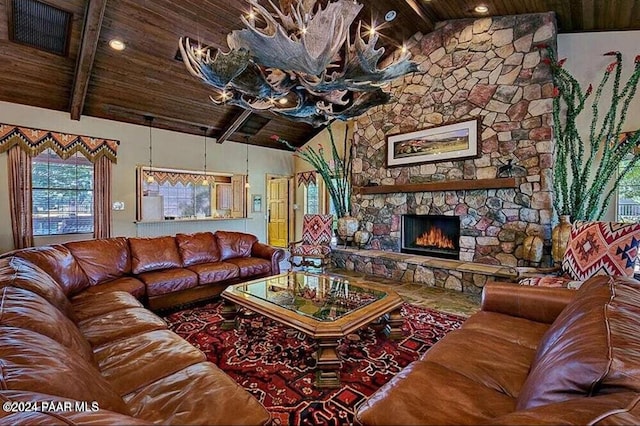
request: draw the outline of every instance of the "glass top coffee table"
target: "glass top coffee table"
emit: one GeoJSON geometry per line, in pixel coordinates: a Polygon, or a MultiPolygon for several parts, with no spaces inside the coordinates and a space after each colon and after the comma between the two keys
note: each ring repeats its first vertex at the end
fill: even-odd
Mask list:
{"type": "Polygon", "coordinates": [[[341,364],[336,348],[340,339],[381,318],[385,321],[385,334],[392,339],[402,338],[400,308],[403,302],[395,292],[361,281],[320,274],[313,274],[305,272],[290,272],[227,287],[222,294],[225,303],[222,314],[225,320],[223,328],[228,329],[233,328],[238,307],[242,307],[271,318],[282,324],[303,332],[318,341],[318,348],[316,370],[316,387],[331,388],[340,386],[339,372],[341,364]]]}

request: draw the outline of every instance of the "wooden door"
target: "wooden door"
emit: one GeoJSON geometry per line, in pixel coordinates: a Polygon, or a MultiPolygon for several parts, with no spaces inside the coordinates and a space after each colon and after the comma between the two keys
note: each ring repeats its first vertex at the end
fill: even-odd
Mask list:
{"type": "Polygon", "coordinates": [[[289,240],[288,232],[289,226],[289,202],[288,204],[289,197],[288,178],[278,178],[269,180],[268,202],[269,206],[268,239],[268,244],[279,247],[287,247],[289,240]]]}

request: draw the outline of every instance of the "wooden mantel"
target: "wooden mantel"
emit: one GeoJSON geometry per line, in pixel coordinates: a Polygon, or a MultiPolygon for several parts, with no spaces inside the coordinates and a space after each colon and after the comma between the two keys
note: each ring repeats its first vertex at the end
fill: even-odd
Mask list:
{"type": "Polygon", "coordinates": [[[402,193],[413,192],[431,192],[440,191],[463,190],[490,189],[513,188],[517,188],[517,183],[515,178],[512,177],[508,178],[480,179],[456,180],[442,181],[414,184],[392,185],[384,185],[360,187],[354,187],[354,193],[363,195],[372,194],[402,193]]]}

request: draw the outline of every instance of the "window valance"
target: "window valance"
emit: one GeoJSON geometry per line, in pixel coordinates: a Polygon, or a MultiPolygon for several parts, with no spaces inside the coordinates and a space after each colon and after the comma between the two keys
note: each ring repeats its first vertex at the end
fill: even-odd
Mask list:
{"type": "Polygon", "coordinates": [[[146,181],[149,176],[153,177],[154,181],[160,185],[167,183],[174,186],[181,182],[184,185],[192,184],[193,185],[198,185],[202,182],[204,174],[203,173],[183,172],[163,171],[155,170],[150,171],[148,170],[143,170],[143,180],[146,181]]]}
{"type": "Polygon", "coordinates": [[[117,152],[119,141],[50,131],[6,124],[0,124],[0,153],[5,152],[14,146],[18,146],[30,156],[34,157],[49,148],[62,158],[66,159],[79,152],[94,164],[100,157],[105,157],[116,164],[117,160],[117,152]]]}
{"type": "Polygon", "coordinates": [[[310,171],[308,172],[302,172],[297,174],[298,187],[301,185],[307,186],[307,187],[311,184],[316,184],[316,172],[314,171],[310,171]]]}

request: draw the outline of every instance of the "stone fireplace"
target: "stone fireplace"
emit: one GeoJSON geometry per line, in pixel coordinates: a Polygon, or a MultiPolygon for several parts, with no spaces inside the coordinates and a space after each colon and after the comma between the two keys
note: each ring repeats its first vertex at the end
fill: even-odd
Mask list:
{"type": "Polygon", "coordinates": [[[495,270],[525,265],[522,244],[527,235],[541,235],[550,243],[552,214],[552,171],[554,147],[552,127],[553,83],[549,66],[544,62],[539,45],[556,46],[556,23],[553,13],[543,13],[441,22],[432,33],[415,35],[407,44],[420,71],[395,81],[391,89],[392,102],[369,110],[354,122],[354,142],[352,214],[374,235],[366,249],[375,253],[367,257],[364,249],[353,258],[346,254],[338,265],[395,278],[478,293],[488,278],[495,278],[495,270]],[[472,119],[479,121],[478,157],[389,167],[387,163],[387,136],[406,133],[472,119]],[[403,244],[402,225],[404,215],[423,215],[432,214],[459,218],[460,229],[458,261],[466,266],[452,265],[457,260],[435,259],[436,264],[447,264],[447,268],[424,264],[434,255],[420,256],[399,253],[403,244]],[[476,272],[483,269],[493,271],[485,276],[476,272]]]}
{"type": "Polygon", "coordinates": [[[401,236],[401,246],[400,251],[403,253],[418,254],[449,259],[459,260],[460,219],[456,216],[434,215],[402,215],[401,236]]]}

